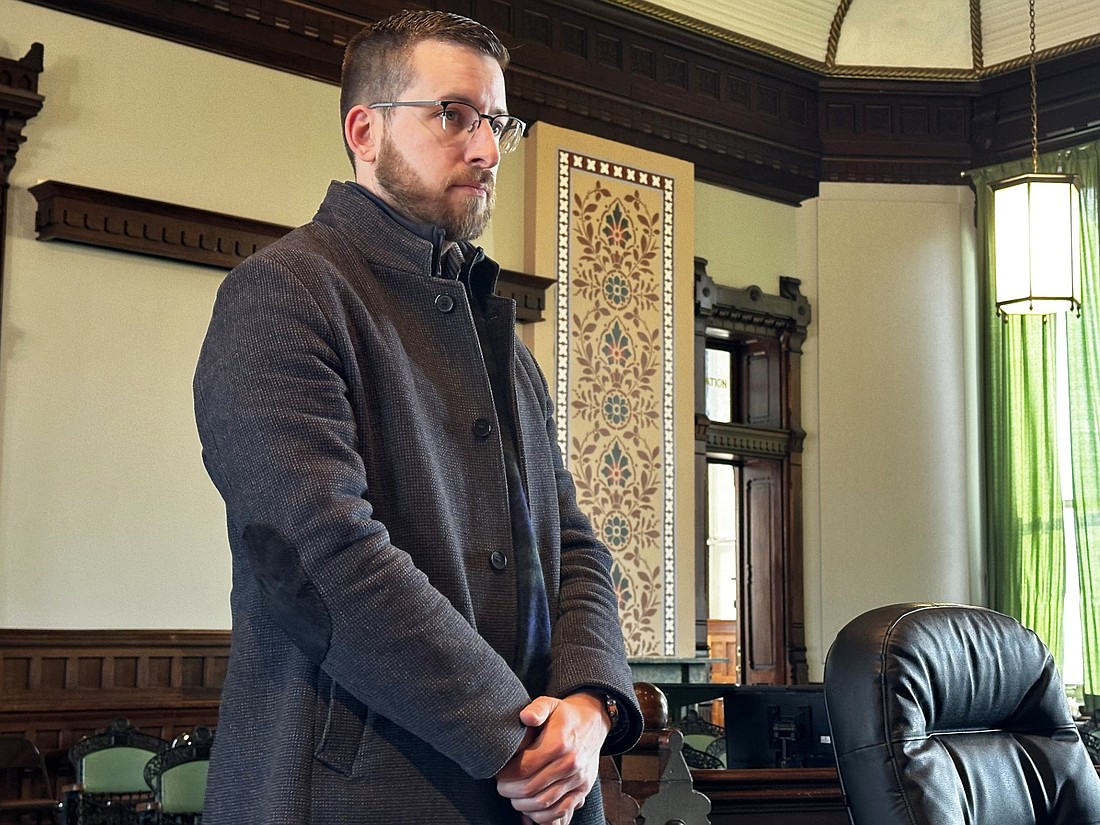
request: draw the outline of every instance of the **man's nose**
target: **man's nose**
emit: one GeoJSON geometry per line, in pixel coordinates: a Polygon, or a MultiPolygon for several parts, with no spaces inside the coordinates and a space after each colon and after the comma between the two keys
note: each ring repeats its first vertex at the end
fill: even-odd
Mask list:
{"type": "Polygon", "coordinates": [[[499,164],[500,156],[498,138],[494,135],[490,125],[483,121],[474,130],[467,145],[466,158],[469,163],[486,168],[494,168],[499,164]]]}

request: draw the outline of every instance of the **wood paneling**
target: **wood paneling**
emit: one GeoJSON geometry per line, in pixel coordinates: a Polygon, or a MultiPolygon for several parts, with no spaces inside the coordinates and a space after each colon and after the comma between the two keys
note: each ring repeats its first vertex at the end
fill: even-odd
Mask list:
{"type": "Polygon", "coordinates": [[[783,504],[782,462],[756,459],[744,463],[742,473],[744,494],[742,580],[742,609],[745,624],[744,637],[746,648],[743,653],[741,678],[744,684],[783,684],[787,682],[785,601],[784,596],[785,580],[793,573],[787,567],[783,554],[782,508],[783,504]]]}
{"type": "Polygon", "coordinates": [[[0,733],[15,733],[33,740],[43,753],[53,781],[72,781],[72,771],[67,759],[68,748],[82,736],[104,728],[117,716],[124,716],[143,731],[168,739],[199,724],[216,726],[221,686],[225,676],[229,646],[229,631],[151,630],[0,630],[0,733]]]}

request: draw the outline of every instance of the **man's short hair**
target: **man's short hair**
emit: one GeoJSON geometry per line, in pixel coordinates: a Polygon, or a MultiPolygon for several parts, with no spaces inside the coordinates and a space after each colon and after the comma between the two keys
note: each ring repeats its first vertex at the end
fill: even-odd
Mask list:
{"type": "MultiPolygon", "coordinates": [[[[356,105],[396,100],[411,82],[411,52],[419,43],[430,40],[469,47],[497,61],[503,71],[511,60],[508,50],[491,30],[479,22],[457,14],[430,10],[399,12],[362,29],[347,44],[343,58],[340,101],[341,125],[345,122],[349,110],[356,105]]],[[[354,165],[354,155],[348,147],[348,153],[354,165]]]]}

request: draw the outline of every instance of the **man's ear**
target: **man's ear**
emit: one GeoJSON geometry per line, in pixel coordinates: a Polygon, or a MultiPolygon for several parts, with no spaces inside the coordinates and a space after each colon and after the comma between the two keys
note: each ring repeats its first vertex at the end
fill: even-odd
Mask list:
{"type": "Polygon", "coordinates": [[[372,163],[376,158],[381,144],[382,130],[382,113],[361,104],[353,107],[348,111],[344,123],[344,133],[346,143],[353,155],[364,163],[372,163]]]}

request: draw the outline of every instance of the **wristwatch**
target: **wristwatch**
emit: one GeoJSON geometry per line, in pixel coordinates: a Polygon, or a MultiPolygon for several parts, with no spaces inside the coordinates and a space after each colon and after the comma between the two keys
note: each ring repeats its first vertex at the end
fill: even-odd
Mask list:
{"type": "Polygon", "coordinates": [[[614,730],[618,725],[620,721],[620,711],[618,702],[616,698],[609,694],[605,694],[604,697],[605,708],[611,723],[610,730],[614,730]]]}

